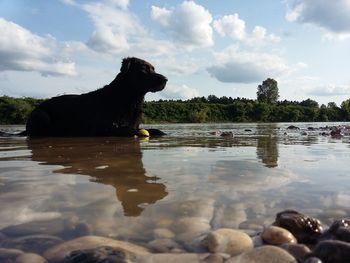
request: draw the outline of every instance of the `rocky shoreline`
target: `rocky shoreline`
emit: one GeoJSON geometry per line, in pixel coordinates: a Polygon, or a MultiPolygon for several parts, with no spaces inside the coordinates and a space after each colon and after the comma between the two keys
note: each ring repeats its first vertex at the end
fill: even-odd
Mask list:
{"type": "MultiPolygon", "coordinates": [[[[5,228],[0,231],[0,262],[7,263],[69,263],[150,262],[224,262],[228,263],[243,262],[269,262],[290,263],[294,262],[305,263],[334,263],[349,262],[350,256],[350,220],[344,218],[336,220],[327,228],[317,219],[292,210],[285,210],[277,214],[274,222],[264,228],[253,230],[253,226],[247,230],[228,228],[221,228],[205,231],[201,231],[201,222],[182,222],[183,234],[194,233],[200,233],[191,241],[182,241],[165,225],[154,230],[154,239],[145,243],[138,244],[116,239],[94,235],[88,225],[76,220],[71,220],[63,223],[55,229],[50,229],[49,225],[41,224],[42,234],[31,225],[13,226],[5,228]],[[72,235],[64,237],[52,235],[49,233],[58,233],[64,229],[72,235]]],[[[197,220],[191,217],[187,220],[197,220]]]]}

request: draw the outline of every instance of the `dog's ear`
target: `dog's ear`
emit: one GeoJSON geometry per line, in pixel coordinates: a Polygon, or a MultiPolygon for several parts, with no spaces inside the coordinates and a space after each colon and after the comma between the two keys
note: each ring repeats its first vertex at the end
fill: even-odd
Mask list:
{"type": "Polygon", "coordinates": [[[121,73],[125,73],[129,70],[131,63],[131,59],[129,58],[125,58],[122,60],[122,64],[120,70],[121,73]]]}

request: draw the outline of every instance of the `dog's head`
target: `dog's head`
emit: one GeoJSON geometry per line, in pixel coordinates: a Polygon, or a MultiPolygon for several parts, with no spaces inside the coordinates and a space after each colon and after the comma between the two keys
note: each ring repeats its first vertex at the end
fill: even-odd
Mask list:
{"type": "Polygon", "coordinates": [[[127,88],[131,90],[136,91],[143,93],[160,91],[164,89],[167,81],[166,77],[160,74],[156,73],[154,67],[149,63],[141,59],[136,58],[132,57],[130,58],[125,58],[123,59],[121,68],[117,78],[121,79],[128,87],[127,88]]]}

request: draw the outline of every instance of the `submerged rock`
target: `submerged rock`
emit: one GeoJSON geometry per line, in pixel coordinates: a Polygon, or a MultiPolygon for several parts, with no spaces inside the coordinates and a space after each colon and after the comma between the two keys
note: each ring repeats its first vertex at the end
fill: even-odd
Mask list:
{"type": "Polygon", "coordinates": [[[130,255],[123,251],[121,251],[112,247],[106,246],[101,247],[94,248],[92,249],[78,250],[70,252],[61,262],[62,263],[109,263],[116,262],[120,263],[127,262],[136,262],[136,255],[130,255]]]}
{"type": "Polygon", "coordinates": [[[288,129],[295,130],[299,130],[300,128],[296,126],[292,125],[291,125],[286,128],[288,129]]]}
{"type": "Polygon", "coordinates": [[[146,255],[150,253],[146,248],[123,241],[116,240],[104,237],[96,236],[85,236],[62,243],[49,249],[43,254],[45,258],[49,260],[49,262],[60,262],[68,256],[74,251],[91,249],[95,249],[101,247],[111,247],[115,251],[119,251],[131,256],[134,255],[146,255]]]}
{"type": "Polygon", "coordinates": [[[238,255],[244,252],[253,248],[253,241],[246,233],[231,229],[224,228],[213,231],[207,235],[203,241],[203,245],[212,253],[226,253],[232,256],[238,255]]]}
{"type": "Polygon", "coordinates": [[[0,248],[0,262],[2,262],[1,260],[9,259],[13,259],[20,255],[24,253],[23,251],[16,249],[0,248]]]}
{"type": "Polygon", "coordinates": [[[57,245],[63,242],[63,240],[55,236],[47,235],[28,235],[30,236],[25,236],[12,239],[8,239],[1,244],[4,247],[9,248],[13,248],[22,250],[26,252],[32,252],[40,254],[50,247],[57,245]]]}
{"type": "Polygon", "coordinates": [[[290,231],[296,238],[300,243],[316,243],[318,239],[319,239],[323,232],[323,227],[319,220],[305,215],[293,210],[286,210],[277,214],[275,221],[273,225],[281,227],[286,229],[290,231]]]}

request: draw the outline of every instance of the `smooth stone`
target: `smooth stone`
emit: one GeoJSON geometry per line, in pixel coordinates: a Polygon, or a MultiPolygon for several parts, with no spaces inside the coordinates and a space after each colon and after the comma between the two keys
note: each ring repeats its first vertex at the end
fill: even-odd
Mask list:
{"type": "Polygon", "coordinates": [[[25,252],[31,252],[35,253],[40,254],[50,247],[55,246],[61,243],[64,243],[62,239],[55,236],[47,235],[29,235],[27,236],[19,237],[12,239],[8,239],[4,242],[2,244],[3,247],[19,249],[24,251],[25,252]]]}
{"type": "Polygon", "coordinates": [[[47,263],[47,260],[41,256],[37,254],[31,253],[25,253],[23,254],[22,254],[15,259],[15,263],[47,263]]]}
{"type": "Polygon", "coordinates": [[[153,235],[154,239],[167,238],[171,239],[172,238],[176,235],[170,230],[166,228],[157,228],[159,229],[154,229],[153,231],[153,235]]]}
{"type": "Polygon", "coordinates": [[[179,244],[173,240],[171,239],[156,239],[154,240],[149,242],[147,245],[151,250],[157,253],[168,253],[175,248],[181,248],[179,244]]]}
{"type": "Polygon", "coordinates": [[[275,221],[273,225],[281,227],[286,229],[292,233],[294,237],[298,240],[299,243],[308,243],[312,244],[317,242],[323,232],[323,227],[319,220],[305,215],[294,210],[286,210],[277,214],[275,221]]]}
{"type": "Polygon", "coordinates": [[[307,255],[309,255],[311,251],[306,245],[300,244],[284,244],[280,246],[280,247],[286,250],[298,260],[301,261],[305,259],[307,255]]]}
{"type": "Polygon", "coordinates": [[[229,259],[224,263],[281,263],[297,263],[297,260],[291,255],[286,251],[278,247],[273,246],[269,245],[266,245],[246,252],[238,256],[229,259]]]}
{"type": "Polygon", "coordinates": [[[274,245],[279,245],[287,243],[297,243],[295,237],[287,230],[283,228],[275,226],[270,226],[266,228],[265,228],[261,235],[263,241],[269,244],[274,245]]]}
{"type": "Polygon", "coordinates": [[[4,248],[0,248],[0,259],[3,259],[14,258],[24,253],[22,250],[16,249],[4,248]]]}
{"type": "Polygon", "coordinates": [[[251,238],[245,233],[237,230],[224,228],[213,231],[207,235],[203,241],[203,243],[208,249],[212,253],[226,253],[234,256],[242,253],[253,248],[253,242],[251,238]]]}
{"type": "Polygon", "coordinates": [[[161,253],[163,254],[150,254],[145,256],[139,257],[139,261],[135,261],[137,262],[150,263],[165,263],[163,262],[170,263],[183,263],[187,262],[196,263],[201,263],[207,256],[208,258],[208,253],[204,254],[187,253],[177,254],[165,253],[161,253]]]}
{"type": "Polygon", "coordinates": [[[173,213],[175,213],[181,217],[192,217],[201,218],[205,219],[209,221],[212,219],[214,211],[214,200],[209,198],[204,198],[206,199],[193,200],[189,200],[182,202],[177,202],[171,205],[171,209],[173,213]]]}
{"type": "Polygon", "coordinates": [[[53,247],[47,250],[43,255],[50,262],[59,262],[63,260],[69,254],[74,251],[79,250],[91,249],[103,246],[108,246],[118,250],[119,251],[137,255],[146,255],[150,253],[146,248],[123,241],[116,240],[104,237],[94,236],[85,236],[68,241],[53,247]]]}
{"type": "Polygon", "coordinates": [[[322,241],[317,244],[312,253],[312,256],[314,256],[322,260],[323,263],[340,263],[349,262],[350,256],[350,244],[342,241],[334,240],[325,240],[327,241],[322,241]]]}

